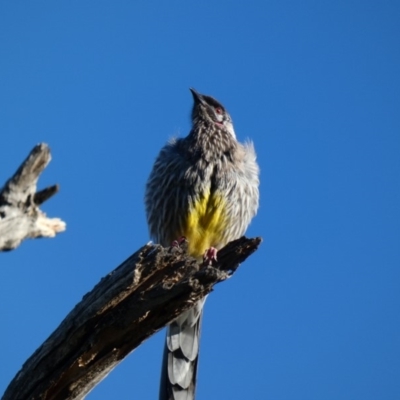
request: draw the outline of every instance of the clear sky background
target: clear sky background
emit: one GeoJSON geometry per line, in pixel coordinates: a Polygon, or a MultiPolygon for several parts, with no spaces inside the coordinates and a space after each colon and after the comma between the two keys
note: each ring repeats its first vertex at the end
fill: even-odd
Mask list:
{"type": "MultiPolygon", "coordinates": [[[[42,207],[50,217],[60,217],[67,222],[67,231],[52,239],[26,241],[15,251],[0,254],[0,394],[37,347],[49,336],[71,309],[103,277],[149,240],[143,206],[144,185],[159,149],[173,135],[187,135],[192,101],[189,86],[219,99],[231,113],[239,140],[253,139],[261,169],[261,200],[259,212],[246,234],[263,237],[263,244],[230,281],[219,285],[207,300],[201,347],[198,399],[272,399],[277,400],[400,399],[400,3],[395,1],[236,1],[128,1],[0,2],[0,186],[11,176],[36,143],[47,142],[54,158],[39,180],[39,189],[58,182],[62,190],[42,207]]],[[[123,399],[156,399],[164,334],[159,332],[128,357],[88,396],[88,400],[123,399]]]]}

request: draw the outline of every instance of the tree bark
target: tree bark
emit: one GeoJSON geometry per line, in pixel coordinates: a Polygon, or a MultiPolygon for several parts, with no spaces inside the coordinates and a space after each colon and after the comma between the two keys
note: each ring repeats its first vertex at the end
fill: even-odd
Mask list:
{"type": "Polygon", "coordinates": [[[98,283],[69,314],[60,325],[26,362],[10,384],[3,396],[3,400],[27,399],[58,400],[83,399],[119,362],[150,336],[165,326],[207,294],[212,291],[215,284],[229,278],[243,261],[258,248],[262,238],[247,239],[243,237],[229,244],[218,252],[218,261],[215,266],[200,264],[186,254],[186,244],[179,247],[164,248],[150,243],[144,246],[98,283]]]}
{"type": "Polygon", "coordinates": [[[23,240],[28,238],[53,237],[58,233],[64,231],[66,227],[65,222],[58,218],[47,218],[46,214],[40,210],[38,206],[55,194],[59,188],[57,184],[37,192],[36,191],[36,186],[39,176],[51,159],[50,151],[47,145],[42,143],[35,146],[29,155],[16,172],[6,183],[0,191],[0,251],[5,251],[12,250],[19,246],[23,240]]]}

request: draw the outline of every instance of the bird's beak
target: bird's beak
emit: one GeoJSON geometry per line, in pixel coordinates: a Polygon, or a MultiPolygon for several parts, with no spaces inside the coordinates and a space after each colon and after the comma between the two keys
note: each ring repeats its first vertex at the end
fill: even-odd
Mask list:
{"type": "Polygon", "coordinates": [[[195,89],[191,88],[190,89],[190,90],[193,96],[194,101],[197,105],[197,103],[205,104],[205,101],[203,95],[199,94],[195,89]]]}

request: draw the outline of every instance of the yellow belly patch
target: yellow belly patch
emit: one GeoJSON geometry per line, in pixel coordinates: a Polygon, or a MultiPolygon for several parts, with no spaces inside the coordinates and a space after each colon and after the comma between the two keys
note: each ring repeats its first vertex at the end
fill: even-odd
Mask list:
{"type": "Polygon", "coordinates": [[[220,249],[224,244],[225,231],[227,226],[226,209],[226,200],[220,195],[215,193],[211,194],[209,189],[200,200],[193,204],[189,211],[188,217],[183,234],[188,240],[188,247],[189,254],[195,257],[200,257],[204,255],[205,250],[212,246],[220,249]]]}

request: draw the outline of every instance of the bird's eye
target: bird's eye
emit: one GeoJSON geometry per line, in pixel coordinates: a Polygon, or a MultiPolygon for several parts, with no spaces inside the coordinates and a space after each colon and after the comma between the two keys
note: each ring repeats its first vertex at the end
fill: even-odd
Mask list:
{"type": "Polygon", "coordinates": [[[217,114],[222,114],[223,112],[222,113],[222,108],[218,107],[216,107],[215,110],[217,114]]]}

